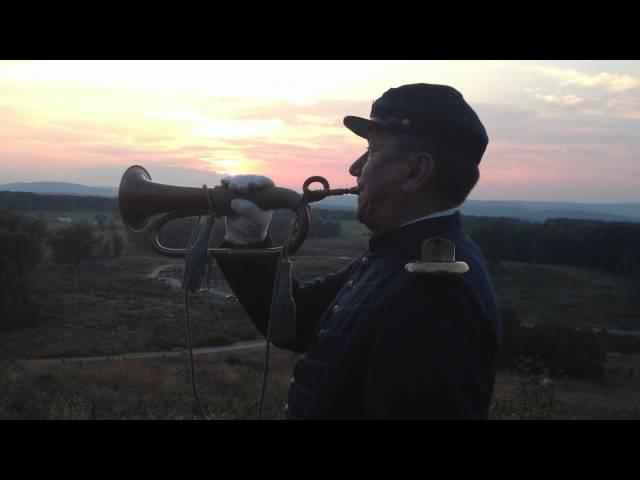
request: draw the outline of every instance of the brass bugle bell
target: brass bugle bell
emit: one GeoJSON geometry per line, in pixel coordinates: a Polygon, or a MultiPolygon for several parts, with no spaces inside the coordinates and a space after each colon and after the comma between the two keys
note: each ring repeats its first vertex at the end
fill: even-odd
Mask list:
{"type": "MultiPolygon", "coordinates": [[[[121,179],[118,197],[118,206],[123,223],[133,232],[142,232],[152,225],[151,240],[154,247],[160,254],[172,257],[185,257],[188,249],[176,249],[163,246],[158,239],[158,232],[165,223],[178,218],[207,215],[214,211],[215,216],[226,216],[234,214],[230,207],[231,201],[236,198],[242,198],[252,202],[264,210],[287,209],[294,211],[297,215],[294,234],[288,249],[289,254],[295,252],[304,241],[308,232],[310,212],[309,207],[303,196],[292,190],[275,186],[245,193],[233,192],[221,186],[206,189],[202,188],[167,185],[152,181],[150,174],[143,167],[136,165],[128,168],[121,179]],[[160,219],[154,220],[154,215],[165,213],[160,219]]],[[[213,257],[235,254],[241,252],[247,254],[267,254],[280,251],[281,246],[272,248],[246,249],[208,248],[213,257]]]]}

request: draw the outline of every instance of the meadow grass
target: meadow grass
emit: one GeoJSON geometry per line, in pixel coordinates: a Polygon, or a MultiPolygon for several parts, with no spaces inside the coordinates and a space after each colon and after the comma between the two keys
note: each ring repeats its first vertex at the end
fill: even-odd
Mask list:
{"type": "MultiPolygon", "coordinates": [[[[158,266],[174,264],[179,271],[183,262],[154,255],[135,255],[83,263],[79,270],[78,289],[73,287],[73,274],[67,267],[49,264],[41,268],[34,281],[43,307],[43,318],[20,329],[3,331],[0,337],[0,418],[77,419],[197,419],[198,413],[191,389],[188,356],[147,359],[85,362],[45,360],[51,358],[168,350],[186,346],[183,293],[147,277],[158,266]]],[[[640,317],[639,283],[587,268],[502,262],[491,273],[500,308],[514,308],[523,323],[555,322],[577,326],[633,327],[633,322],[640,317]]],[[[536,378],[516,372],[499,372],[490,417],[494,419],[531,419],[640,418],[637,400],[640,388],[640,355],[609,354],[605,370],[607,374],[603,379],[579,380],[566,377],[554,378],[554,397],[552,405],[544,402],[537,388],[536,378]]],[[[198,384],[209,419],[250,419],[255,415],[263,367],[263,349],[196,356],[198,384]]],[[[261,338],[237,302],[198,295],[192,304],[194,346],[211,346],[261,338]]],[[[309,239],[292,259],[295,275],[302,280],[340,269],[366,248],[368,237],[356,235],[347,238],[309,239]]],[[[273,348],[264,418],[282,419],[290,377],[297,355],[273,348]]],[[[214,288],[229,291],[219,271],[214,278],[214,288]]]]}

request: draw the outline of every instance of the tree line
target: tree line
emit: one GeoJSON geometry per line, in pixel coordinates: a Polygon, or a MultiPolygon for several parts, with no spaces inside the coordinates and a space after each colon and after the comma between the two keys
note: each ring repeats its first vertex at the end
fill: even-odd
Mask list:
{"type": "Polygon", "coordinates": [[[549,219],[542,223],[533,223],[510,219],[483,217],[465,217],[465,223],[470,237],[478,243],[489,263],[503,261],[513,261],[531,263],[558,264],[594,268],[640,279],[640,224],[636,223],[565,219],[549,219]]]}
{"type": "MultiPolygon", "coordinates": [[[[67,266],[77,289],[77,272],[81,263],[92,259],[122,256],[128,242],[153,253],[148,234],[130,234],[128,241],[120,234],[118,226],[100,214],[96,214],[96,224],[83,222],[48,230],[46,221],[9,210],[0,210],[0,329],[22,327],[36,323],[42,315],[40,300],[33,281],[38,266],[46,260],[67,266]]],[[[634,224],[578,220],[552,220],[539,224],[515,220],[480,217],[464,217],[468,232],[483,250],[490,263],[503,260],[580,265],[621,273],[638,272],[640,225],[634,224]]],[[[597,376],[603,374],[604,351],[640,352],[640,341],[633,338],[621,338],[572,329],[557,323],[531,328],[520,325],[516,312],[502,310],[505,334],[501,363],[504,368],[516,368],[522,357],[536,358],[552,372],[562,372],[576,376],[597,376]]],[[[169,247],[180,248],[185,246],[193,226],[193,220],[183,219],[171,223],[161,230],[161,242],[169,247]]],[[[310,235],[339,235],[339,221],[332,217],[334,211],[313,211],[310,235]]],[[[272,233],[283,233],[293,219],[292,213],[275,213],[272,233]]],[[[213,245],[219,244],[224,234],[224,220],[216,222],[213,245]]]]}
{"type": "Polygon", "coordinates": [[[80,264],[91,259],[121,256],[126,241],[115,228],[102,227],[85,221],[53,230],[49,229],[46,220],[0,208],[0,329],[22,327],[37,323],[41,316],[41,304],[34,280],[38,267],[46,261],[50,261],[68,266],[73,275],[74,288],[77,288],[77,274],[80,264]]]}
{"type": "Polygon", "coordinates": [[[115,212],[117,209],[117,198],[91,196],[60,195],[56,194],[40,194],[25,192],[18,192],[0,191],[0,208],[22,211],[37,210],[51,211],[68,210],[90,210],[110,212],[115,212]]]}
{"type": "MultiPolygon", "coordinates": [[[[463,216],[463,222],[468,233],[480,246],[489,263],[494,264],[502,260],[536,263],[563,264],[595,268],[618,274],[640,278],[640,224],[636,223],[565,219],[549,219],[542,223],[537,223],[508,218],[463,216]]],[[[0,192],[0,207],[19,211],[36,210],[91,210],[114,213],[113,217],[119,219],[116,198],[62,195],[48,195],[20,192],[0,192]]],[[[344,220],[355,220],[355,210],[332,210],[318,209],[312,206],[312,211],[309,238],[340,237],[340,222],[344,220]]],[[[163,234],[183,246],[192,228],[186,223],[173,222],[163,230],[163,234]]],[[[275,211],[270,232],[276,238],[283,236],[290,223],[292,216],[291,211],[275,211]]],[[[97,219],[101,227],[108,221],[105,215],[97,219]]],[[[221,237],[218,224],[215,235],[221,237]]]]}
{"type": "Polygon", "coordinates": [[[39,301],[32,288],[32,275],[37,266],[42,262],[45,252],[45,244],[47,233],[46,223],[39,219],[0,209],[0,328],[9,328],[24,324],[34,323],[38,320],[40,308],[39,301]]]}

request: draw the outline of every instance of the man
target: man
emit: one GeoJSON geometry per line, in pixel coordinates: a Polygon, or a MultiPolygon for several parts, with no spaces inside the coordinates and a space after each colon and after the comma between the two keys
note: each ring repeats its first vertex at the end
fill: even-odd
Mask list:
{"type": "MultiPolygon", "coordinates": [[[[344,119],[345,126],[368,141],[368,150],[349,167],[360,188],[356,217],[372,231],[368,250],[343,270],[306,283],[292,282],[297,314],[296,342],[281,347],[303,353],[294,368],[286,415],[292,419],[486,419],[493,390],[500,335],[500,327],[494,295],[481,251],[463,231],[460,214],[455,210],[466,198],[479,178],[478,165],[489,141],[481,121],[457,90],[444,85],[414,84],[390,89],[373,104],[370,119],[349,116],[344,119]],[[438,238],[454,242],[456,259],[467,263],[470,269],[465,274],[437,275],[409,273],[404,266],[421,259],[423,241],[438,238]]],[[[230,258],[218,260],[224,275],[253,322],[266,335],[276,260],[261,258],[248,262],[230,258]]],[[[227,219],[226,246],[271,246],[267,231],[271,214],[244,200],[235,200],[232,206],[239,216],[227,219]]],[[[273,184],[267,177],[241,176],[222,181],[230,189],[243,192],[273,184]]]]}

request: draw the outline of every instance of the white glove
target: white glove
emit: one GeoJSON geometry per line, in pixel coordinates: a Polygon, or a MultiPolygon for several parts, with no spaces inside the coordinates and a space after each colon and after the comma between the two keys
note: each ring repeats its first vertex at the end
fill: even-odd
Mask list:
{"type": "MultiPolygon", "coordinates": [[[[230,208],[238,215],[225,217],[226,231],[224,240],[236,245],[244,245],[258,243],[265,239],[274,210],[264,211],[250,201],[238,198],[231,201],[230,208]]],[[[247,193],[250,191],[259,190],[268,186],[274,186],[274,182],[267,177],[254,175],[239,175],[232,177],[225,177],[221,179],[221,185],[233,192],[247,193]]]]}

